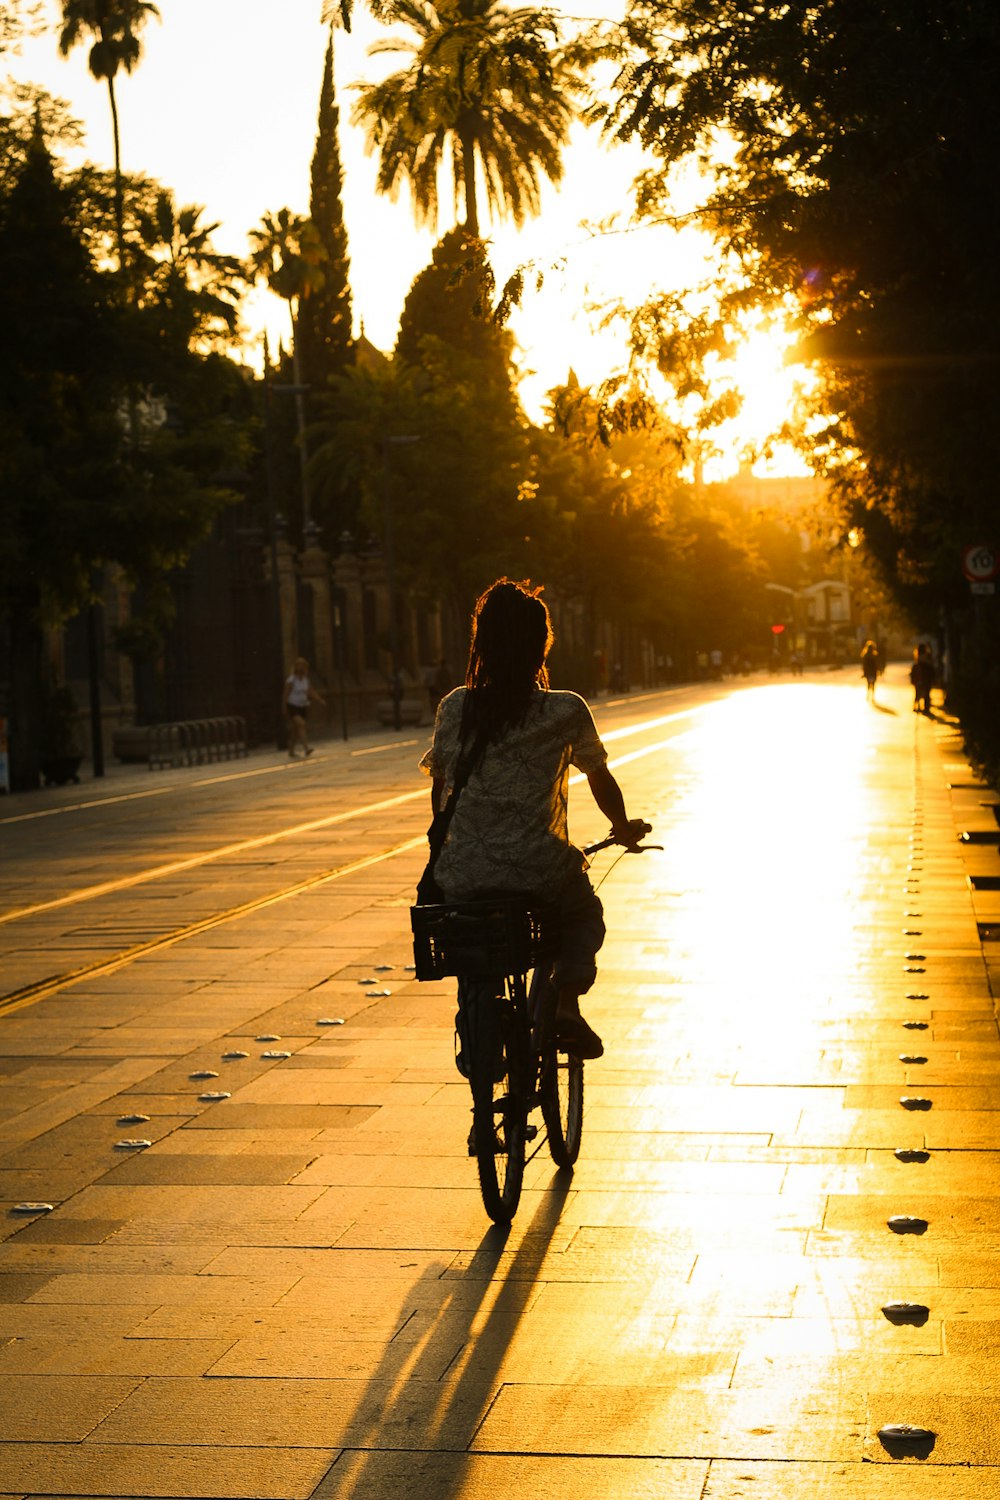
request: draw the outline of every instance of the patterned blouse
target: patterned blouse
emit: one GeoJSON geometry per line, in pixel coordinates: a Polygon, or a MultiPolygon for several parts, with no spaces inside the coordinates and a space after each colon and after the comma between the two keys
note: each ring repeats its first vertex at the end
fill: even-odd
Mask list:
{"type": "MultiPolygon", "coordinates": [[[[523,721],[488,746],[480,764],[462,790],[444,846],[435,867],[435,876],[449,899],[464,899],[482,891],[510,890],[552,895],[565,881],[587,866],[583,853],[569,842],[567,816],[569,771],[571,764],[588,775],[604,766],[608,758],[587,703],[574,692],[537,690],[523,721]]],[[[460,756],[459,732],[466,688],[461,687],[446,696],[438,707],[432,745],[420,762],[421,769],[450,788],[460,756]]]]}

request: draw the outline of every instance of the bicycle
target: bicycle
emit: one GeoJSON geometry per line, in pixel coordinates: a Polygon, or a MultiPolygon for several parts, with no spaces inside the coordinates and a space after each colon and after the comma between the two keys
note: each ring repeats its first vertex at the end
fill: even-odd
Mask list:
{"type": "MultiPolygon", "coordinates": [[[[584,1060],[559,1045],[556,1029],[556,999],[551,962],[554,919],[541,903],[526,896],[500,894],[475,900],[411,908],[417,979],[435,979],[451,975],[458,979],[458,1066],[469,1081],[473,1099],[469,1152],[476,1157],[481,1194],[487,1214],[497,1224],[510,1224],[519,1202],[525,1166],[541,1148],[542,1141],[528,1155],[528,1147],[538,1139],[539,1127],[528,1118],[536,1109],[541,1112],[550,1154],[557,1167],[571,1170],[578,1157],[583,1133],[584,1060]]],[[[587,856],[618,842],[611,836],[583,850],[587,856]]],[[[642,852],[656,845],[623,846],[623,852],[642,852]]]]}

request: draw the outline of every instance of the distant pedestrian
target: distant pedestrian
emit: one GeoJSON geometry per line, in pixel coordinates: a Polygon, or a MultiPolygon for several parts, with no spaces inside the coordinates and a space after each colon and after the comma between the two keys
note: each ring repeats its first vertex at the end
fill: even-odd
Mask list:
{"type": "Polygon", "coordinates": [[[869,700],[874,701],[876,680],[879,674],[879,653],[875,641],[868,639],[861,652],[861,668],[866,684],[866,695],[869,700]]]}
{"type": "Polygon", "coordinates": [[[325,703],[325,699],[311,686],[308,663],[305,658],[300,656],[296,660],[292,671],[285,683],[282,702],[289,726],[289,758],[296,758],[298,745],[302,746],[304,757],[312,756],[313,748],[308,742],[307,717],[311,702],[325,703]]]}
{"type": "Polygon", "coordinates": [[[934,666],[929,647],[923,643],[914,648],[914,659],[910,671],[910,679],[914,689],[914,699],[913,712],[931,713],[931,690],[934,678],[934,666]]]}

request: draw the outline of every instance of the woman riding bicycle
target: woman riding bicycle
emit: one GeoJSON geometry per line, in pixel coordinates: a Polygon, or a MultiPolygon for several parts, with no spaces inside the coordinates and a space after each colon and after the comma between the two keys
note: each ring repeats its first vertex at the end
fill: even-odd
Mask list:
{"type": "Polygon", "coordinates": [[[569,769],[572,764],[585,773],[599,810],[609,819],[616,842],[634,846],[649,828],[641,819],[628,819],[621,790],[610,769],[588,705],[576,693],[550,690],[545,662],[553,640],[550,616],[539,590],[502,578],[476,601],[466,684],[446,696],[438,707],[432,745],[419,764],[433,779],[433,812],[440,812],[461,761],[468,756],[472,768],[457,803],[434,873],[447,901],[462,901],[500,892],[527,893],[546,905],[558,919],[553,975],[557,993],[556,1033],[563,1048],[586,1060],[603,1055],[602,1041],[580,1014],[579,997],[590,989],[596,977],[596,955],[605,937],[602,907],[587,875],[585,855],[568,841],[567,819],[569,769]]]}

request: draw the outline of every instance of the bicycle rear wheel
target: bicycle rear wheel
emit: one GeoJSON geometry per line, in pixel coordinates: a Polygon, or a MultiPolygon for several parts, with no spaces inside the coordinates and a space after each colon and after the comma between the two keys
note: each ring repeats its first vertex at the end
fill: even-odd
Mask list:
{"type": "Polygon", "coordinates": [[[519,1203],[524,1169],[527,1119],[527,1058],[522,1027],[512,1005],[491,991],[488,1002],[479,986],[483,1002],[474,1006],[477,1012],[470,1077],[477,1163],[483,1204],[494,1223],[510,1223],[519,1203]]]}
{"type": "Polygon", "coordinates": [[[550,1153],[554,1162],[561,1167],[572,1167],[578,1158],[582,1135],[583,1099],[583,1061],[579,1057],[559,1051],[553,1046],[547,1053],[543,1065],[541,1083],[542,1111],[547,1130],[550,1153]]]}

